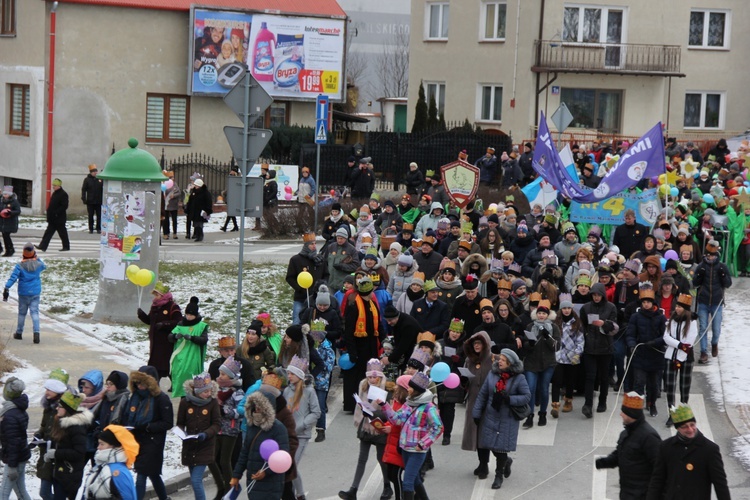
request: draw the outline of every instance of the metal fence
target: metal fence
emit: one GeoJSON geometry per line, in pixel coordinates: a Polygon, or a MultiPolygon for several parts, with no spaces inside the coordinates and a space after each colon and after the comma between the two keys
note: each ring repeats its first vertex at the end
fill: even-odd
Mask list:
{"type": "Polygon", "coordinates": [[[163,150],[160,162],[163,170],[168,170],[174,172],[174,180],[180,188],[184,190],[190,182],[188,178],[195,173],[199,173],[203,179],[206,186],[211,193],[214,200],[226,189],[226,179],[232,167],[237,165],[232,157],[228,162],[222,162],[206,155],[198,153],[190,153],[180,157],[169,160],[165,159],[163,150]]]}

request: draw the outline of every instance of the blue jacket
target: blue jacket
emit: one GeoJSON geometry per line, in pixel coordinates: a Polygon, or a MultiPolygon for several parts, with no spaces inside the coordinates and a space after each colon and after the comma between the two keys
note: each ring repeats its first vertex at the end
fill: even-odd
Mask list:
{"type": "Polygon", "coordinates": [[[79,391],[83,381],[87,381],[91,383],[94,387],[94,394],[97,394],[101,392],[104,386],[104,378],[102,372],[99,370],[90,370],[80,377],[79,382],[79,391]]]}
{"type": "Polygon", "coordinates": [[[494,367],[482,385],[472,410],[472,418],[482,418],[479,431],[479,448],[489,449],[495,452],[510,452],[516,450],[519,424],[511,412],[510,405],[519,406],[529,403],[531,398],[530,391],[525,376],[521,373],[514,374],[506,383],[506,390],[510,397],[509,401],[503,401],[498,411],[491,405],[495,392],[495,387],[500,378],[494,367]]]}
{"type": "Polygon", "coordinates": [[[11,288],[18,280],[18,296],[33,296],[40,295],[42,290],[41,279],[41,273],[46,269],[46,265],[40,258],[35,259],[25,260],[15,265],[10,277],[6,283],[4,288],[11,288]]]}

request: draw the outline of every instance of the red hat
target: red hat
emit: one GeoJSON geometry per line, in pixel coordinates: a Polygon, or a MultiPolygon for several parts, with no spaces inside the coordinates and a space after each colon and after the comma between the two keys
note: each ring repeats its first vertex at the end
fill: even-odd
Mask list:
{"type": "Polygon", "coordinates": [[[244,37],[244,32],[242,29],[238,28],[235,28],[231,30],[231,36],[236,36],[240,38],[242,40],[244,40],[245,36],[244,37]]]}

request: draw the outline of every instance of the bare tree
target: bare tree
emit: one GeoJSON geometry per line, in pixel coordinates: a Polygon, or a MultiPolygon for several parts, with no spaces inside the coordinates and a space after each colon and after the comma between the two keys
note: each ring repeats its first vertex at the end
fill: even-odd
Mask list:
{"type": "Polygon", "coordinates": [[[382,53],[379,57],[377,62],[379,85],[378,89],[383,97],[406,97],[408,89],[409,55],[409,35],[408,31],[404,30],[393,34],[389,43],[384,43],[382,53]]]}

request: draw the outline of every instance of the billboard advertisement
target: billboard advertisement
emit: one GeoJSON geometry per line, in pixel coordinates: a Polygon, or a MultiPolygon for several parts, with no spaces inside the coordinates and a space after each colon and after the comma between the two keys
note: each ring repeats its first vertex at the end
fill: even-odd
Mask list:
{"type": "Polygon", "coordinates": [[[344,84],[345,20],[341,19],[272,15],[262,13],[212,10],[193,8],[191,19],[193,28],[191,40],[188,93],[197,96],[224,96],[241,78],[248,67],[253,76],[274,99],[291,100],[315,100],[318,94],[328,95],[334,101],[342,101],[344,84]]]}

